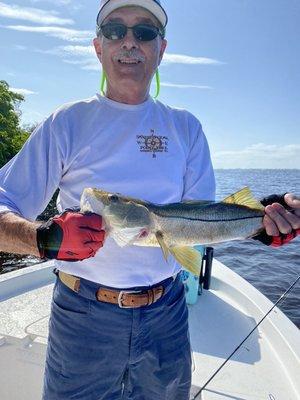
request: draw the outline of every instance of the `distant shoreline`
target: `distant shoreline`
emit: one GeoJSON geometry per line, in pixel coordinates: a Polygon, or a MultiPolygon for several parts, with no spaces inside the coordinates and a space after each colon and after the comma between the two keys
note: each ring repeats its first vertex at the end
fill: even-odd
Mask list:
{"type": "Polygon", "coordinates": [[[292,171],[300,171],[300,167],[299,169],[297,168],[214,168],[215,171],[224,171],[224,170],[228,171],[243,170],[260,171],[285,171],[283,170],[292,171]]]}

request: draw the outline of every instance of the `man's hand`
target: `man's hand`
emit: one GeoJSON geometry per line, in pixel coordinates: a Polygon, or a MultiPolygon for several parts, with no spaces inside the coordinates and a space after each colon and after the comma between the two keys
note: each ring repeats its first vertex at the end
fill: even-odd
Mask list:
{"type": "Polygon", "coordinates": [[[300,198],[290,193],[288,193],[283,196],[279,196],[273,195],[266,198],[261,201],[264,206],[265,204],[265,215],[263,220],[263,224],[266,231],[258,235],[254,238],[274,247],[278,247],[289,242],[297,236],[300,235],[300,198]]]}
{"type": "Polygon", "coordinates": [[[298,198],[294,195],[290,193],[284,195],[284,201],[291,211],[289,211],[280,204],[278,203],[274,203],[271,205],[266,206],[265,210],[266,214],[263,221],[267,234],[271,236],[279,236],[281,232],[281,234],[290,234],[292,230],[296,230],[300,229],[300,198],[298,198]]]}
{"type": "Polygon", "coordinates": [[[52,218],[37,229],[37,243],[41,258],[64,260],[65,261],[80,261],[95,256],[96,252],[102,247],[105,237],[105,232],[102,228],[102,217],[94,213],[84,214],[73,211],[64,211],[66,212],[52,218]]]}

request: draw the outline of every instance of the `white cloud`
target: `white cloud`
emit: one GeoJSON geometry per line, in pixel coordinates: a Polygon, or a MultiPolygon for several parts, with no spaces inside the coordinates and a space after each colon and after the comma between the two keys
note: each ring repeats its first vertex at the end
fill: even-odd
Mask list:
{"type": "Polygon", "coordinates": [[[61,27],[43,26],[44,27],[39,26],[35,26],[13,25],[8,26],[4,26],[5,28],[18,31],[27,32],[40,33],[44,34],[48,36],[54,37],[71,42],[84,42],[89,41],[93,38],[94,34],[92,31],[82,31],[71,29],[61,27]]]}
{"type": "Polygon", "coordinates": [[[52,6],[61,7],[67,7],[69,13],[70,12],[75,11],[75,12],[85,7],[85,5],[76,3],[75,4],[74,0],[31,0],[29,1],[33,4],[42,3],[51,3],[52,6]]]}
{"type": "Polygon", "coordinates": [[[53,5],[60,6],[68,5],[72,3],[73,0],[30,0],[30,2],[34,4],[38,3],[42,3],[49,2],[53,5]]]}
{"type": "MultiPolygon", "coordinates": [[[[59,46],[51,50],[43,51],[43,53],[52,54],[58,56],[63,59],[64,62],[77,65],[80,65],[82,69],[94,71],[98,71],[101,67],[97,58],[94,52],[93,46],[70,45],[66,46],[59,46]]],[[[166,82],[162,82],[161,85],[166,87],[183,88],[208,89],[208,90],[213,88],[209,86],[193,85],[177,84],[166,82]]],[[[191,64],[193,63],[187,60],[192,59],[198,60],[199,65],[204,60],[209,60],[211,59],[196,58],[180,55],[176,55],[173,61],[174,62],[191,64]]],[[[214,60],[211,60],[212,65],[214,60]]],[[[173,57],[169,57],[169,61],[170,59],[173,57]]],[[[218,62],[215,60],[216,64],[218,62]]]]}
{"type": "Polygon", "coordinates": [[[212,152],[212,157],[215,168],[277,168],[300,168],[300,144],[278,145],[273,145],[260,143],[252,145],[240,150],[224,151],[212,152]]]}
{"type": "Polygon", "coordinates": [[[161,86],[168,87],[183,89],[187,89],[191,88],[198,89],[212,89],[212,87],[208,86],[195,85],[185,84],[177,84],[166,82],[161,82],[161,86]]]}
{"type": "Polygon", "coordinates": [[[162,62],[162,64],[188,64],[209,65],[216,65],[225,64],[222,62],[214,59],[202,57],[195,57],[179,54],[175,54],[165,53],[162,62]]]}
{"type": "Polygon", "coordinates": [[[93,46],[67,45],[69,46],[59,46],[50,50],[42,51],[38,50],[45,54],[55,55],[62,59],[66,63],[76,65],[80,65],[81,69],[100,72],[101,67],[100,63],[96,55],[93,46]]]}
{"type": "Polygon", "coordinates": [[[23,45],[13,45],[13,48],[17,49],[15,50],[19,50],[23,51],[27,50],[27,47],[23,45]]]}
{"type": "Polygon", "coordinates": [[[46,115],[41,114],[40,112],[30,110],[26,110],[22,112],[21,118],[22,124],[30,124],[28,125],[34,124],[41,121],[46,118],[46,115]]]}
{"type": "Polygon", "coordinates": [[[73,45],[69,45],[67,46],[61,46],[55,48],[55,49],[48,51],[51,52],[57,55],[64,56],[66,55],[71,56],[85,57],[89,58],[92,55],[96,56],[95,55],[95,51],[93,46],[87,46],[73,45]]]}
{"type": "Polygon", "coordinates": [[[35,92],[27,89],[21,88],[12,88],[11,86],[10,90],[13,92],[23,95],[29,95],[38,94],[38,92],[35,92]]]}
{"type": "Polygon", "coordinates": [[[0,2],[0,16],[13,19],[18,19],[41,24],[44,25],[52,24],[57,25],[69,25],[75,23],[70,19],[60,18],[57,12],[49,10],[44,10],[36,8],[22,7],[18,5],[10,5],[0,2]]]}
{"type": "Polygon", "coordinates": [[[102,68],[101,63],[100,65],[99,61],[93,60],[89,61],[85,60],[80,61],[79,59],[78,61],[72,60],[64,60],[64,62],[69,64],[78,65],[82,68],[80,69],[91,71],[95,71],[99,72],[102,68]]]}

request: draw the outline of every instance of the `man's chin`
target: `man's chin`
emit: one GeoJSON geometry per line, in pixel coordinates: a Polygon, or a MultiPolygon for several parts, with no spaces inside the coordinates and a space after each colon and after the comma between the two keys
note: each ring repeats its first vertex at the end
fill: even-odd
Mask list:
{"type": "Polygon", "coordinates": [[[140,69],[129,67],[124,67],[126,68],[121,68],[116,71],[116,77],[115,82],[121,82],[125,80],[125,82],[127,81],[137,82],[141,82],[143,81],[145,77],[144,73],[140,69]]]}
{"type": "Polygon", "coordinates": [[[127,74],[137,75],[141,75],[142,71],[143,71],[142,64],[124,64],[118,63],[117,67],[116,65],[116,70],[120,75],[127,74]]]}

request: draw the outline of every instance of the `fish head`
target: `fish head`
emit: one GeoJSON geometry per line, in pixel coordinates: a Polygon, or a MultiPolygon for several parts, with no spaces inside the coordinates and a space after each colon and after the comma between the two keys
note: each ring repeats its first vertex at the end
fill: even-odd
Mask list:
{"type": "Polygon", "coordinates": [[[151,218],[147,203],[140,200],[124,196],[118,193],[113,193],[102,190],[88,188],[84,190],[81,199],[81,212],[94,212],[99,214],[103,217],[106,231],[119,245],[123,246],[134,243],[136,241],[145,237],[150,233],[151,225],[151,218]]]}

